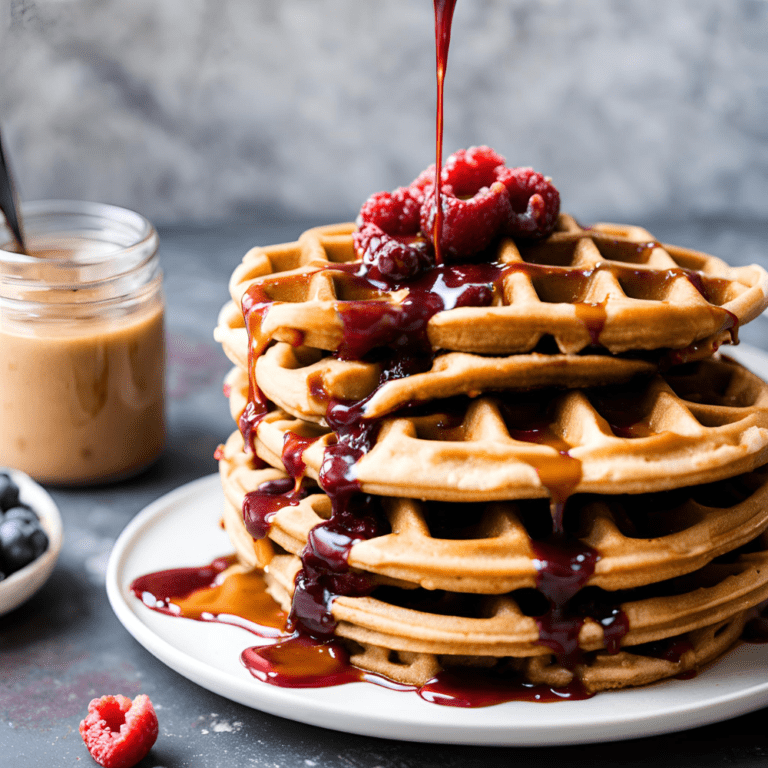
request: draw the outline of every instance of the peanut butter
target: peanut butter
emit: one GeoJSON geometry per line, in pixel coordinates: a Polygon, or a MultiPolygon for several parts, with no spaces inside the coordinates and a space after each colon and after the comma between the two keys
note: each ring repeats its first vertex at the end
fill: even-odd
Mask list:
{"type": "Polygon", "coordinates": [[[29,237],[30,253],[26,259],[0,253],[0,371],[0,464],[19,468],[43,483],[82,484],[112,480],[138,472],[157,458],[164,444],[164,350],[162,278],[156,263],[156,235],[148,224],[154,239],[146,259],[121,246],[91,240],[87,234],[75,236],[59,233],[52,237],[29,237]],[[125,257],[127,266],[113,269],[110,261],[125,257]]]}

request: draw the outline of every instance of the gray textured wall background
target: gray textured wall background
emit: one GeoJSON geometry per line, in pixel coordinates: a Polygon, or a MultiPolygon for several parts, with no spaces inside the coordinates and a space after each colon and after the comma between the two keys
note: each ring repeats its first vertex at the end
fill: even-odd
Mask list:
{"type": "MultiPolygon", "coordinates": [[[[0,0],[0,117],[24,198],[73,197],[113,202],[140,210],[158,222],[248,219],[262,205],[333,219],[353,217],[368,193],[405,184],[434,158],[434,48],[432,2],[419,0],[0,0]]],[[[447,80],[446,150],[488,142],[515,164],[531,165],[553,177],[563,193],[564,207],[585,220],[707,217],[768,218],[768,1],[756,0],[458,0],[447,80]]]]}

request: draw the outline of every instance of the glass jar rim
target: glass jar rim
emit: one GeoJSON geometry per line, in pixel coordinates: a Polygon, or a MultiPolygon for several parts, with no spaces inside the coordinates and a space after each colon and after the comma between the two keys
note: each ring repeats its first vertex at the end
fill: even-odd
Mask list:
{"type": "MultiPolygon", "coordinates": [[[[156,248],[158,237],[155,228],[143,215],[129,209],[110,204],[76,200],[52,199],[48,200],[26,201],[21,204],[21,219],[29,233],[35,231],[28,224],[41,221],[48,217],[79,217],[99,220],[106,225],[122,225],[132,236],[126,244],[115,243],[115,249],[96,253],[78,255],[76,261],[78,266],[95,265],[114,259],[116,253],[122,253],[134,249],[142,250],[146,247],[156,248]]],[[[39,259],[33,255],[24,254],[0,248],[0,264],[24,266],[39,263],[39,259]]],[[[48,263],[72,266],[74,261],[70,258],[50,258],[48,263]]],[[[10,240],[14,239],[5,222],[0,222],[0,232],[7,231],[10,240]]]]}
{"type": "MultiPolygon", "coordinates": [[[[147,281],[156,267],[159,238],[153,225],[141,214],[114,205],[71,200],[43,200],[24,203],[22,209],[28,243],[45,244],[39,248],[40,255],[19,253],[0,248],[0,294],[5,298],[18,298],[17,289],[35,292],[50,288],[69,289],[121,283],[127,287],[126,278],[144,275],[147,281]],[[61,244],[61,254],[56,254],[57,243],[61,244]]],[[[9,228],[0,226],[0,233],[7,230],[9,243],[12,239],[9,228]]]]}

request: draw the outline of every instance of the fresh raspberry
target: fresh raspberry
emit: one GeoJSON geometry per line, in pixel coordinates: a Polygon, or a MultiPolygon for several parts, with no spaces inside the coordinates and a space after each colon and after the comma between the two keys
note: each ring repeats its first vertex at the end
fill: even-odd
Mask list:
{"type": "Polygon", "coordinates": [[[359,230],[353,237],[355,247],[368,267],[370,276],[391,282],[410,279],[426,269],[432,264],[431,246],[419,234],[420,197],[412,188],[401,187],[392,192],[381,192],[371,195],[362,207],[358,219],[359,230]]]}
{"type": "MultiPolygon", "coordinates": [[[[497,172],[505,168],[503,157],[487,146],[480,146],[457,151],[447,158],[441,171],[441,192],[443,211],[443,225],[440,244],[447,261],[459,261],[463,258],[472,256],[484,250],[494,241],[512,213],[506,187],[497,181],[497,172]]],[[[436,214],[434,169],[432,165],[432,183],[426,187],[427,178],[423,173],[414,183],[424,184],[424,199],[421,206],[420,217],[421,231],[434,244],[434,225],[436,214]]]]}
{"type": "Polygon", "coordinates": [[[130,768],[135,765],[147,755],[157,739],[158,731],[158,721],[153,707],[147,695],[139,695],[133,701],[122,695],[109,695],[90,701],[88,708],[88,716],[80,723],[79,731],[93,759],[104,768],[130,768]]]}
{"type": "Polygon", "coordinates": [[[559,191],[552,185],[551,180],[530,168],[503,168],[497,170],[497,177],[507,188],[512,209],[512,213],[504,230],[504,234],[513,237],[545,238],[553,231],[558,216],[560,205],[559,191]]]}
{"type": "MultiPolygon", "coordinates": [[[[450,260],[456,261],[482,252],[499,234],[521,238],[542,238],[548,236],[554,228],[559,211],[559,194],[549,179],[529,168],[506,168],[504,158],[486,145],[457,151],[446,160],[441,175],[444,219],[441,246],[450,260]],[[499,182],[504,186],[504,193],[499,187],[499,182]]],[[[421,230],[431,242],[436,211],[434,188],[434,165],[414,181],[410,187],[424,195],[420,215],[421,230]]]]}
{"type": "MultiPolygon", "coordinates": [[[[443,219],[440,245],[447,261],[457,262],[484,252],[499,236],[536,239],[546,237],[553,231],[559,211],[559,194],[549,179],[529,168],[506,168],[505,158],[486,145],[456,151],[447,158],[441,170],[441,196],[443,219]]],[[[433,265],[434,227],[436,215],[435,164],[423,171],[408,187],[401,187],[391,193],[382,192],[372,195],[362,207],[358,220],[359,231],[354,235],[355,248],[368,266],[370,275],[391,282],[411,279],[433,265]]]]}
{"type": "MultiPolygon", "coordinates": [[[[457,197],[473,196],[482,186],[489,186],[497,180],[494,171],[497,167],[504,167],[505,158],[486,146],[480,146],[457,151],[447,158],[441,169],[441,188],[449,184],[457,197]]],[[[435,164],[432,164],[417,177],[409,186],[413,196],[422,203],[426,193],[435,183],[435,164]]]]}
{"type": "Polygon", "coordinates": [[[362,207],[359,216],[360,225],[371,223],[381,228],[389,236],[404,236],[417,234],[419,226],[419,213],[420,203],[409,188],[401,187],[392,192],[379,192],[371,195],[362,207]]]}
{"type": "MultiPolygon", "coordinates": [[[[459,261],[463,258],[472,256],[486,249],[495,239],[508,220],[511,210],[506,187],[497,181],[489,187],[482,187],[471,197],[463,199],[455,195],[450,185],[445,186],[442,190],[443,220],[441,246],[447,261],[459,261]]],[[[435,198],[435,188],[431,187],[427,191],[421,210],[421,229],[427,239],[433,242],[436,211],[435,198]]]]}
{"type": "MultiPolygon", "coordinates": [[[[434,186],[435,180],[436,168],[435,164],[432,164],[423,171],[417,177],[408,187],[412,195],[421,205],[423,202],[426,190],[434,186]]],[[[441,179],[444,177],[441,172],[441,179]]]]}
{"type": "Polygon", "coordinates": [[[433,254],[431,245],[425,240],[416,236],[390,236],[374,223],[363,224],[359,231],[354,233],[353,239],[356,250],[362,254],[363,260],[368,267],[368,272],[371,277],[391,282],[398,282],[412,278],[429,268],[433,263],[433,254]]]}
{"type": "Polygon", "coordinates": [[[451,186],[454,194],[459,198],[474,196],[482,187],[490,187],[497,179],[497,169],[504,168],[506,159],[487,146],[479,146],[457,151],[447,158],[441,172],[441,181],[451,186]]]}

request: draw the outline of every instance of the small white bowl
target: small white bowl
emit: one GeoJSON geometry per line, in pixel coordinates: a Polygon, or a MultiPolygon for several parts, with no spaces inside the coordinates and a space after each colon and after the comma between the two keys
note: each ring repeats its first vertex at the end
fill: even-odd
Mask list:
{"type": "Polygon", "coordinates": [[[49,494],[28,476],[17,470],[0,468],[0,471],[8,472],[20,490],[20,501],[30,506],[38,515],[49,540],[48,548],[41,556],[20,570],[0,581],[0,616],[10,612],[31,597],[45,582],[52,572],[61,550],[63,534],[63,526],[59,509],[49,494]]]}

